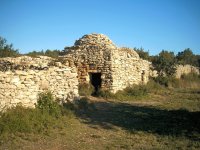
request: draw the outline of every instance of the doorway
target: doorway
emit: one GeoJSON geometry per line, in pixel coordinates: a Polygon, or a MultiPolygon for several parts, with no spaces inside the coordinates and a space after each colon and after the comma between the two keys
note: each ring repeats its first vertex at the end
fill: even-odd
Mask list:
{"type": "Polygon", "coordinates": [[[94,93],[98,92],[101,87],[101,81],[102,83],[101,77],[101,73],[90,73],[90,81],[93,86],[94,86],[95,92],[94,93]]]}

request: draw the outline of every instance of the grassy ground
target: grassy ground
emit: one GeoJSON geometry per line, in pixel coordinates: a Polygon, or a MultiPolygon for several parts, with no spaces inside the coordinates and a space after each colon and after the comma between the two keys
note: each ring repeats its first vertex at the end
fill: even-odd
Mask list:
{"type": "MultiPolygon", "coordinates": [[[[200,149],[200,90],[182,89],[167,89],[160,92],[153,92],[142,98],[124,99],[126,100],[120,99],[116,100],[93,97],[89,97],[89,106],[87,102],[82,104],[82,108],[67,117],[62,117],[62,123],[50,129],[48,133],[44,132],[38,133],[31,133],[17,132],[12,134],[8,133],[0,136],[0,149],[28,149],[32,150],[36,149],[59,150],[64,150],[68,149],[73,150],[81,149],[85,150],[102,149],[114,150],[119,149],[178,149],[200,149]]],[[[55,119],[55,125],[57,122],[55,119]]]]}

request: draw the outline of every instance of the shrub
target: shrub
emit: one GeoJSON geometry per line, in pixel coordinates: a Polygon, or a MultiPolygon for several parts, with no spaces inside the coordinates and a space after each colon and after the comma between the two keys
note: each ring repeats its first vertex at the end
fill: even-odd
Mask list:
{"type": "Polygon", "coordinates": [[[94,87],[90,84],[83,83],[85,84],[79,84],[79,92],[80,96],[90,96],[94,91],[94,87]]]}
{"type": "Polygon", "coordinates": [[[110,92],[111,91],[106,90],[102,90],[98,91],[96,95],[95,96],[106,98],[122,100],[131,100],[135,98],[138,98],[148,95],[148,87],[147,89],[146,85],[133,85],[129,87],[128,87],[123,90],[119,91],[116,93],[115,94],[110,92]]]}
{"type": "Polygon", "coordinates": [[[38,102],[37,103],[36,108],[40,109],[43,112],[41,113],[46,113],[53,116],[58,117],[61,115],[61,106],[55,101],[54,100],[52,93],[48,91],[49,92],[41,93],[39,96],[38,102]]]}
{"type": "Polygon", "coordinates": [[[159,76],[155,78],[154,77],[154,81],[158,83],[163,86],[168,87],[169,82],[169,78],[164,76],[159,76]]]}
{"type": "Polygon", "coordinates": [[[181,75],[181,79],[189,81],[198,81],[196,82],[200,81],[200,75],[199,75],[195,73],[188,73],[190,74],[185,74],[181,75]]]}
{"type": "Polygon", "coordinates": [[[195,73],[191,73],[187,74],[183,74],[179,80],[179,82],[178,87],[181,88],[188,88],[199,89],[200,85],[200,75],[199,75],[195,73]]]}
{"type": "Polygon", "coordinates": [[[71,117],[73,113],[72,112],[71,110],[65,107],[60,106],[57,102],[55,102],[51,93],[49,92],[45,92],[47,93],[41,93],[39,96],[38,102],[35,109],[31,108],[25,108],[20,105],[18,105],[15,107],[11,108],[4,112],[0,114],[0,136],[2,136],[8,133],[9,134],[14,134],[18,132],[25,133],[31,133],[48,134],[56,128],[61,128],[63,127],[65,123],[64,118],[69,117],[71,117]]]}
{"type": "Polygon", "coordinates": [[[31,117],[34,110],[30,109],[29,110],[24,108],[20,106],[17,106],[17,107],[10,109],[8,109],[6,113],[2,113],[1,115],[0,122],[0,132],[1,134],[5,132],[31,132],[32,128],[31,124],[29,123],[29,119],[32,119],[28,116],[30,115],[31,117]]]}
{"type": "Polygon", "coordinates": [[[0,36],[0,58],[7,57],[16,57],[20,55],[18,51],[19,50],[14,49],[12,44],[7,44],[7,40],[4,38],[0,36]]]}
{"type": "Polygon", "coordinates": [[[133,86],[125,88],[124,90],[125,94],[129,95],[127,96],[132,96],[139,97],[147,95],[148,91],[146,86],[144,85],[133,85],[133,86]]]}
{"type": "Polygon", "coordinates": [[[174,78],[169,78],[168,81],[168,86],[166,87],[173,88],[180,88],[180,84],[181,80],[173,77],[174,78]]]}
{"type": "Polygon", "coordinates": [[[25,108],[21,106],[17,106],[17,107],[9,109],[1,115],[0,122],[0,134],[11,133],[21,132],[24,133],[45,133],[49,131],[50,127],[54,125],[56,121],[55,122],[55,118],[46,114],[45,115],[41,113],[41,111],[37,109],[25,108]]]}
{"type": "Polygon", "coordinates": [[[174,53],[169,51],[163,50],[162,50],[157,57],[154,58],[152,63],[155,68],[158,72],[159,75],[162,76],[166,75],[167,76],[173,76],[176,71],[176,59],[174,53]]]}
{"type": "Polygon", "coordinates": [[[155,82],[165,87],[174,88],[198,88],[200,85],[200,75],[194,73],[190,73],[188,74],[183,74],[180,79],[179,79],[172,77],[167,77],[159,76],[153,79],[155,82]]]}
{"type": "Polygon", "coordinates": [[[149,92],[160,90],[164,87],[163,86],[156,82],[155,81],[155,80],[151,78],[147,84],[146,83],[146,88],[147,88],[149,92]]]}

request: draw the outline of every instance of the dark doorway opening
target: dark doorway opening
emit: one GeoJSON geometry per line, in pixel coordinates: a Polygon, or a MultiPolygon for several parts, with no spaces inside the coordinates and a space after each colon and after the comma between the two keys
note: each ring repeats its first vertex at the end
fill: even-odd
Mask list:
{"type": "Polygon", "coordinates": [[[143,69],[142,72],[141,77],[142,83],[144,83],[144,79],[145,71],[143,69]]]}
{"type": "Polygon", "coordinates": [[[92,85],[93,85],[95,90],[93,94],[96,94],[99,90],[101,86],[101,80],[102,82],[101,77],[101,73],[90,73],[90,81],[92,85]]]}

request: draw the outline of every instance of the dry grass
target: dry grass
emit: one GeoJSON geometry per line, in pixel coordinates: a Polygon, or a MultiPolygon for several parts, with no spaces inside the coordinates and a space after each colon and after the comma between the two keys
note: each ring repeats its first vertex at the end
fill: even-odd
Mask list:
{"type": "Polygon", "coordinates": [[[64,126],[51,128],[49,134],[20,133],[20,132],[14,134],[9,133],[0,140],[0,149],[28,149],[33,150],[37,149],[58,150],[67,149],[74,150],[78,149],[89,150],[98,149],[96,150],[109,149],[163,149],[200,149],[200,118],[199,120],[200,112],[200,89],[193,90],[183,89],[169,89],[164,91],[152,92],[149,96],[142,99],[136,99],[124,101],[103,99],[90,97],[88,101],[85,98],[79,105],[78,109],[72,117],[66,118],[64,126]]]}
{"type": "MultiPolygon", "coordinates": [[[[84,149],[170,149],[200,149],[200,94],[199,85],[200,81],[199,76],[192,74],[181,77],[181,80],[168,80],[169,88],[161,86],[153,81],[150,81],[147,86],[135,86],[127,88],[123,91],[121,91],[114,95],[106,91],[100,91],[98,97],[83,98],[77,105],[68,104],[61,108],[56,105],[52,105],[50,96],[44,97],[51,106],[46,108],[46,104],[41,103],[42,108],[46,111],[41,111],[30,109],[24,109],[20,107],[9,111],[6,115],[0,119],[0,127],[1,131],[0,142],[0,149],[84,149]],[[53,108],[54,114],[50,113],[49,108],[53,108]]],[[[83,85],[79,87],[79,93],[86,96],[91,94],[93,90],[91,86],[83,85]]]]}

